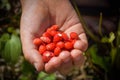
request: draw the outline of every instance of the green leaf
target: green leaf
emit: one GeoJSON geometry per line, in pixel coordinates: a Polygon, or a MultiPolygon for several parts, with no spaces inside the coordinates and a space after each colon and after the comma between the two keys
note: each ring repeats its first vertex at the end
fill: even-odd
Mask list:
{"type": "Polygon", "coordinates": [[[115,35],[112,31],[109,35],[109,37],[104,36],[106,37],[102,37],[101,42],[104,43],[112,43],[115,38],[115,35]]]}
{"type": "Polygon", "coordinates": [[[56,80],[56,78],[54,74],[49,74],[49,76],[45,77],[44,80],[56,80]]]}
{"type": "Polygon", "coordinates": [[[4,33],[1,37],[1,41],[4,42],[5,42],[10,39],[10,35],[8,33],[4,33]]]}
{"type": "Polygon", "coordinates": [[[9,33],[13,33],[14,29],[13,27],[8,27],[7,30],[9,33]]]}
{"type": "Polygon", "coordinates": [[[23,75],[19,77],[21,78],[18,80],[29,80],[29,78],[27,76],[23,75]]]}
{"type": "Polygon", "coordinates": [[[46,73],[42,71],[42,73],[41,71],[38,75],[38,79],[37,80],[44,78],[46,75],[47,77],[47,73],[46,73]]]}
{"type": "Polygon", "coordinates": [[[96,45],[94,45],[90,47],[88,51],[90,53],[92,60],[93,63],[96,64],[102,68],[107,72],[109,68],[108,69],[108,64],[109,58],[107,57],[100,56],[96,53],[98,53],[98,49],[96,45]]]}
{"type": "Polygon", "coordinates": [[[112,31],[109,35],[109,43],[112,43],[115,38],[115,35],[112,31]]]}
{"type": "Polygon", "coordinates": [[[102,37],[101,42],[104,43],[108,43],[109,42],[109,38],[105,36],[106,37],[102,37]]]}
{"type": "Polygon", "coordinates": [[[45,78],[47,75],[47,73],[46,73],[42,71],[42,72],[39,73],[37,79],[38,80],[45,78]]]}
{"type": "Polygon", "coordinates": [[[8,32],[13,34],[18,35],[20,34],[20,29],[19,28],[15,29],[14,27],[8,27],[7,30],[8,32]]]}
{"type": "Polygon", "coordinates": [[[3,56],[5,59],[5,60],[9,61],[13,63],[17,62],[20,56],[22,50],[21,49],[21,45],[20,38],[18,36],[14,35],[12,35],[10,41],[9,39],[5,45],[3,56]]]}
{"type": "Polygon", "coordinates": [[[11,6],[8,0],[1,0],[2,5],[1,6],[1,7],[6,9],[9,10],[11,9],[11,6]]]}
{"type": "Polygon", "coordinates": [[[35,69],[32,64],[31,64],[27,61],[25,59],[22,65],[22,74],[26,75],[34,73],[35,69]]]}
{"type": "Polygon", "coordinates": [[[12,35],[10,42],[11,44],[11,58],[12,62],[16,62],[16,60],[18,60],[22,51],[21,46],[21,42],[19,37],[15,35],[12,35]]]}
{"type": "Polygon", "coordinates": [[[38,80],[56,80],[56,77],[54,73],[52,74],[48,74],[42,71],[42,72],[39,73],[37,79],[38,80]]]}
{"type": "Polygon", "coordinates": [[[5,33],[1,35],[0,40],[0,54],[2,54],[6,43],[10,38],[10,35],[7,33],[5,33]]]}
{"type": "Polygon", "coordinates": [[[2,54],[2,56],[6,61],[10,61],[11,57],[10,54],[10,40],[6,42],[4,50],[2,54]]]}
{"type": "Polygon", "coordinates": [[[117,48],[112,48],[110,53],[112,62],[113,65],[117,54],[117,48]]]}
{"type": "Polygon", "coordinates": [[[4,46],[1,40],[0,41],[0,56],[2,56],[4,50],[4,46]]]}
{"type": "Polygon", "coordinates": [[[31,77],[32,76],[34,76],[29,74],[25,75],[22,74],[19,78],[19,79],[16,80],[32,80],[31,77]]]}
{"type": "Polygon", "coordinates": [[[33,65],[24,59],[24,58],[23,56],[23,61],[21,67],[21,75],[19,79],[17,80],[37,80],[35,79],[37,76],[37,74],[35,69],[33,65]]]}

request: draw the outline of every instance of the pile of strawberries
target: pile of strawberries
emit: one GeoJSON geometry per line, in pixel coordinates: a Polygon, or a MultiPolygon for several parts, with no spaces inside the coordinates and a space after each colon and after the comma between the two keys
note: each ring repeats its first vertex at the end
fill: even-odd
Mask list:
{"type": "Polygon", "coordinates": [[[78,38],[78,34],[74,32],[72,32],[70,33],[70,37],[67,37],[69,36],[65,33],[59,30],[58,25],[53,25],[45,31],[42,35],[41,37],[37,38],[36,37],[33,41],[34,45],[38,47],[38,50],[39,52],[42,56],[43,60],[45,63],[49,61],[52,57],[57,56],[59,55],[61,51],[66,50],[70,51],[71,49],[72,51],[75,42],[78,38]]]}

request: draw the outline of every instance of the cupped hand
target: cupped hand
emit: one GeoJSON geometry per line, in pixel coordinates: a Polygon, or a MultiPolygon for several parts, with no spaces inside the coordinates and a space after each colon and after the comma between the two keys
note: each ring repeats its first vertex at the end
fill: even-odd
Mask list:
{"type": "Polygon", "coordinates": [[[84,63],[85,59],[85,58],[82,53],[87,49],[88,45],[86,36],[83,28],[80,22],[76,13],[69,0],[21,0],[22,8],[22,13],[20,27],[20,32],[22,44],[23,52],[26,59],[34,65],[38,72],[39,71],[45,70],[47,73],[51,73],[57,71],[58,71],[63,74],[66,74],[71,71],[73,67],[79,67],[84,63]],[[56,24],[58,25],[60,30],[68,34],[68,35],[73,31],[79,34],[79,38],[74,45],[74,49],[71,52],[67,51],[62,51],[58,57],[53,57],[48,63],[44,64],[41,56],[37,50],[35,45],[33,43],[33,39],[42,35],[42,34],[49,26],[56,24]]]}

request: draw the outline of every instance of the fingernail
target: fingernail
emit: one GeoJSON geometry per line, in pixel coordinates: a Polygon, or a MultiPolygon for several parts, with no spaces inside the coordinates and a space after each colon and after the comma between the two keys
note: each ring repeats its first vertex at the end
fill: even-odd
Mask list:
{"type": "Polygon", "coordinates": [[[35,68],[38,72],[38,64],[36,63],[34,63],[35,68]]]}

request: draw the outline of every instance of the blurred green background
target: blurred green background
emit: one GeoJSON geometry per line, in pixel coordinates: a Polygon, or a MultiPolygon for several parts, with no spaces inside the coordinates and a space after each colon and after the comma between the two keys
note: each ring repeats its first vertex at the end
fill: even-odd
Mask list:
{"type": "MultiPolygon", "coordinates": [[[[118,13],[116,13],[113,15],[105,16],[103,11],[102,13],[102,11],[97,14],[97,15],[93,16],[94,14],[95,13],[91,12],[92,15],[86,15],[84,11],[84,7],[77,6],[73,1],[73,5],[79,16],[87,35],[89,44],[87,51],[85,53],[86,61],[83,66],[78,69],[74,69],[71,73],[66,76],[64,76],[56,72],[52,74],[48,74],[44,72],[37,72],[31,64],[25,60],[22,51],[22,49],[20,37],[20,22],[21,10],[21,6],[19,0],[0,0],[0,80],[120,80],[119,76],[120,68],[120,27],[119,12],[119,8],[114,8],[116,9],[118,13]]],[[[105,13],[105,14],[109,14],[110,13],[105,13]]]]}

